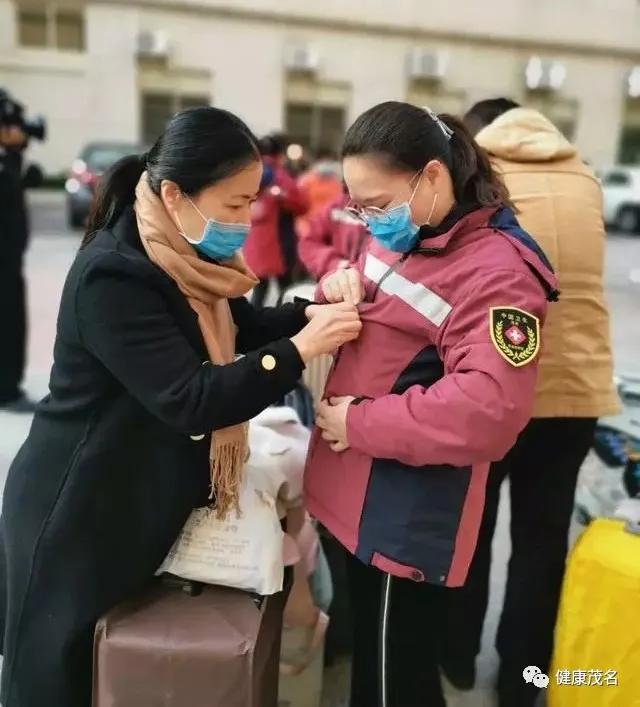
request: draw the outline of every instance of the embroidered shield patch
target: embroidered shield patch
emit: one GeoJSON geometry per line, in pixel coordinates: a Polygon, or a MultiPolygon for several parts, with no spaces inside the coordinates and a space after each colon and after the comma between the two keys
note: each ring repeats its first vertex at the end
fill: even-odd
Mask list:
{"type": "Polygon", "coordinates": [[[532,361],[538,353],[540,345],[540,323],[538,318],[534,315],[518,308],[505,306],[490,308],[490,330],[491,338],[497,350],[503,358],[516,367],[524,366],[532,361]]]}

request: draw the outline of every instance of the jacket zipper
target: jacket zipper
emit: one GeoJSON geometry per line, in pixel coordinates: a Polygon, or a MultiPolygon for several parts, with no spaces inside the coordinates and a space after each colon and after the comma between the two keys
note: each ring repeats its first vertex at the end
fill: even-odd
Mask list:
{"type": "MultiPolygon", "coordinates": [[[[388,269],[377,283],[376,283],[372,298],[372,301],[375,300],[380,287],[385,280],[402,265],[407,258],[416,251],[409,251],[402,254],[388,269]]],[[[334,371],[337,365],[342,349],[340,348],[336,354],[328,375],[328,380],[334,371]]]]}
{"type": "MultiPolygon", "coordinates": [[[[398,270],[403,263],[407,260],[410,255],[418,253],[435,254],[441,252],[441,249],[420,248],[420,249],[409,251],[401,255],[387,270],[376,284],[373,292],[372,301],[375,299],[382,284],[390,275],[398,270]]],[[[332,375],[336,367],[340,357],[342,349],[340,348],[337,352],[328,374],[327,379],[332,375]]]]}
{"type": "Polygon", "coordinates": [[[376,285],[373,294],[372,300],[376,300],[375,299],[381,286],[388,277],[396,271],[413,252],[412,250],[401,255],[388,269],[383,275],[376,285]]]}

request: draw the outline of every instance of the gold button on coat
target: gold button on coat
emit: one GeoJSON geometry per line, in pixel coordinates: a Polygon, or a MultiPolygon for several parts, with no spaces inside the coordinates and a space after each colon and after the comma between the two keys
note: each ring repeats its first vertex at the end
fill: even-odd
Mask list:
{"type": "Polygon", "coordinates": [[[267,354],[262,357],[261,362],[262,368],[268,371],[271,371],[275,369],[277,364],[275,357],[273,355],[267,354]]]}

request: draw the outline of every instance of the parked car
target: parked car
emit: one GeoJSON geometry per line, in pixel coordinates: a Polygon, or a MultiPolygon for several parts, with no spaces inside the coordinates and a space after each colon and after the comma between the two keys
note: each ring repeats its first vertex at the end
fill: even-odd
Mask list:
{"type": "Polygon", "coordinates": [[[67,220],[70,228],[82,228],[86,223],[100,176],[110,167],[121,158],[128,155],[145,152],[143,147],[132,143],[118,142],[97,142],[88,144],[73,163],[70,174],[65,186],[67,193],[67,220]]]}
{"type": "Polygon", "coordinates": [[[602,183],[604,203],[604,218],[606,223],[612,227],[628,233],[640,233],[640,167],[617,166],[599,171],[599,176],[602,183]]]}

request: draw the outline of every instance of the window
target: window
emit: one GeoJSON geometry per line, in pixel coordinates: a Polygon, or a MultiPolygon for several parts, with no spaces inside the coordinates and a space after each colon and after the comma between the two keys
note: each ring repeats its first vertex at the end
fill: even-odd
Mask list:
{"type": "Polygon", "coordinates": [[[524,106],[536,109],[548,118],[560,131],[569,142],[573,142],[575,138],[576,128],[579,115],[578,104],[576,100],[564,97],[554,93],[548,94],[540,93],[534,91],[528,93],[525,99],[524,106]]]}
{"type": "Polygon", "coordinates": [[[304,147],[313,151],[319,148],[329,148],[338,152],[344,136],[345,126],[345,110],[341,107],[324,106],[311,104],[290,103],[286,104],[286,132],[291,141],[300,144],[304,147]]]}
{"type": "Polygon", "coordinates": [[[622,124],[619,136],[617,159],[618,164],[633,165],[638,165],[640,162],[640,97],[636,98],[628,97],[623,104],[622,119],[622,124]]]}
{"type": "Polygon", "coordinates": [[[209,97],[202,95],[182,95],[174,93],[144,92],[142,96],[142,142],[147,145],[152,145],[163,132],[169,120],[178,112],[190,108],[210,105],[209,97]]]}
{"type": "Polygon", "coordinates": [[[623,127],[620,139],[618,158],[619,163],[623,164],[636,165],[640,162],[640,125],[627,125],[623,127]]]}
{"type": "Polygon", "coordinates": [[[558,118],[554,121],[557,128],[568,141],[572,143],[574,142],[576,131],[576,125],[573,120],[569,119],[558,118]]]}
{"type": "Polygon", "coordinates": [[[626,187],[631,184],[631,180],[629,174],[622,172],[612,172],[604,176],[603,183],[604,186],[622,186],[626,187]]]}
{"type": "Polygon", "coordinates": [[[289,139],[293,142],[301,144],[306,147],[310,147],[312,127],[312,116],[313,110],[311,106],[307,105],[300,105],[288,104],[286,107],[286,131],[289,139]]]}
{"type": "Polygon", "coordinates": [[[81,51],[85,48],[84,31],[84,19],[80,11],[60,10],[56,12],[56,20],[55,24],[56,30],[56,45],[59,49],[63,49],[81,51]]]}
{"type": "Polygon", "coordinates": [[[82,51],[85,47],[85,37],[84,16],[82,10],[55,3],[49,3],[36,8],[28,7],[20,8],[18,12],[18,36],[20,45],[35,48],[54,48],[72,51],[82,51]]]}
{"type": "Polygon", "coordinates": [[[48,47],[47,14],[43,8],[41,11],[35,10],[23,10],[19,12],[19,42],[22,46],[29,47],[48,47]]]}
{"type": "Polygon", "coordinates": [[[407,92],[407,102],[420,107],[428,107],[438,114],[445,113],[453,115],[463,115],[465,111],[465,106],[468,102],[465,92],[461,91],[448,90],[439,85],[430,85],[418,82],[412,82],[407,92]]]}
{"type": "Polygon", "coordinates": [[[178,110],[185,110],[210,105],[209,99],[205,96],[185,95],[177,96],[178,110]]]}

